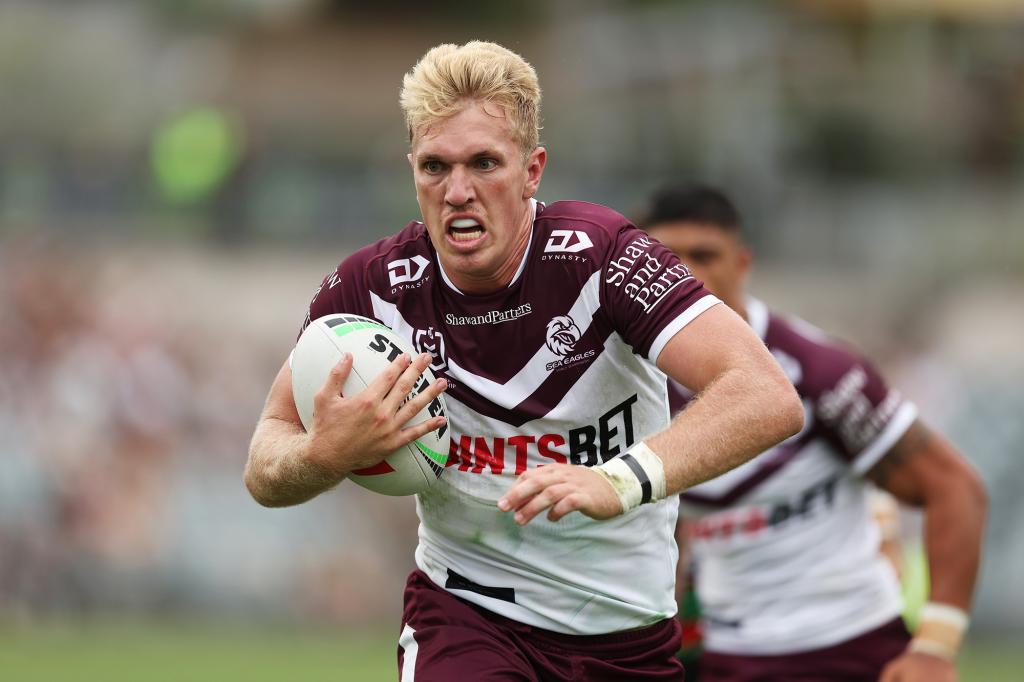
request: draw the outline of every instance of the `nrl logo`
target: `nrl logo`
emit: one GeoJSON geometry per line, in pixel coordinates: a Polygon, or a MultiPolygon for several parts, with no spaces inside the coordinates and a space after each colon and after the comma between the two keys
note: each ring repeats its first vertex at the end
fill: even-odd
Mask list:
{"type": "Polygon", "coordinates": [[[581,331],[569,315],[553,317],[546,326],[546,345],[555,354],[563,357],[570,354],[581,337],[581,331]]]}
{"type": "Polygon", "coordinates": [[[446,357],[444,340],[442,334],[429,326],[426,330],[416,329],[414,333],[413,340],[414,349],[419,353],[428,353],[432,356],[431,369],[436,372],[447,371],[446,357]]]}

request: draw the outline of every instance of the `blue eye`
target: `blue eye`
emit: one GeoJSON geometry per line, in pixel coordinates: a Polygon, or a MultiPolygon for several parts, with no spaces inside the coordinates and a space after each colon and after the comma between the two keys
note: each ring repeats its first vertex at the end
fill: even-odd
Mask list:
{"type": "Polygon", "coordinates": [[[437,173],[441,171],[443,167],[440,161],[434,160],[427,160],[422,166],[424,170],[428,173],[437,173]]]}
{"type": "Polygon", "coordinates": [[[480,159],[477,163],[478,167],[483,170],[491,170],[497,167],[497,162],[493,159],[486,158],[480,159]]]}

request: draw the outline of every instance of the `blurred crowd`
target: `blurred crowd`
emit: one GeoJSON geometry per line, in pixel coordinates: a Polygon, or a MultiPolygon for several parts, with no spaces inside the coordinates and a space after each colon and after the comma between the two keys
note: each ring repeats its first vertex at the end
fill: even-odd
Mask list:
{"type": "Polygon", "coordinates": [[[248,440],[268,382],[284,354],[302,311],[278,322],[276,339],[261,336],[261,327],[240,325],[216,329],[190,318],[198,308],[219,309],[220,287],[213,285],[206,301],[196,301],[180,288],[189,273],[171,268],[170,274],[144,264],[161,260],[158,251],[133,254],[143,261],[133,273],[117,272],[117,264],[133,257],[45,244],[4,249],[0,261],[0,349],[0,619],[130,612],[227,614],[261,611],[282,617],[301,616],[332,621],[383,617],[389,612],[385,601],[362,588],[364,577],[403,573],[409,563],[400,537],[415,532],[408,503],[396,513],[397,502],[353,493],[294,511],[266,511],[247,497],[241,478],[248,440]],[[367,540],[382,529],[395,537],[394,545],[352,541],[365,531],[367,540]],[[362,532],[353,519],[377,519],[362,532]]]}
{"type": "Polygon", "coordinates": [[[158,320],[136,312],[123,302],[98,300],[93,263],[85,262],[63,248],[47,248],[35,252],[5,251],[0,293],[5,313],[2,334],[4,354],[0,399],[4,435],[3,482],[3,523],[0,529],[4,560],[0,564],[0,598],[5,609],[88,609],[98,601],[116,602],[124,594],[124,575],[158,567],[164,552],[168,504],[166,482],[176,453],[190,434],[205,427],[192,397],[197,375],[188,350],[158,328],[158,320]]]}

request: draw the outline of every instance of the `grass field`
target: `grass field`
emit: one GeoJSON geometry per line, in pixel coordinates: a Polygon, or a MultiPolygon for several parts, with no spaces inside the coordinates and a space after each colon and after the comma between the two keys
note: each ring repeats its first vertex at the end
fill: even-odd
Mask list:
{"type": "MultiPolygon", "coordinates": [[[[362,682],[396,680],[395,638],[388,633],[253,631],[241,629],[217,629],[210,626],[155,626],[151,624],[122,624],[76,629],[57,627],[22,629],[0,628],[0,680],[7,682],[201,682],[280,682],[284,680],[362,682]]],[[[1016,682],[1024,669],[1024,650],[1009,644],[974,642],[964,652],[961,662],[961,682],[1016,682]]]]}

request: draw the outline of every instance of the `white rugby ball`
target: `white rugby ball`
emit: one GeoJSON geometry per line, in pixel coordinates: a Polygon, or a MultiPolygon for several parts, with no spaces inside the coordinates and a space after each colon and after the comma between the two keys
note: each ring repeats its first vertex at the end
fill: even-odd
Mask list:
{"type": "MultiPolygon", "coordinates": [[[[330,371],[339,361],[343,352],[351,353],[353,360],[352,369],[342,388],[342,396],[354,396],[360,392],[402,352],[416,355],[409,343],[375,320],[350,314],[333,314],[316,319],[303,331],[292,353],[291,364],[293,397],[301,420],[307,431],[312,428],[314,396],[322,387],[330,371]]],[[[396,450],[376,466],[351,472],[347,478],[368,489],[382,494],[400,496],[422,492],[443,474],[449,451],[449,431],[446,425],[396,450]]],[[[448,416],[443,396],[438,396],[406,425],[419,423],[436,416],[448,416]]],[[[409,397],[427,388],[435,379],[428,366],[409,397]]]]}

